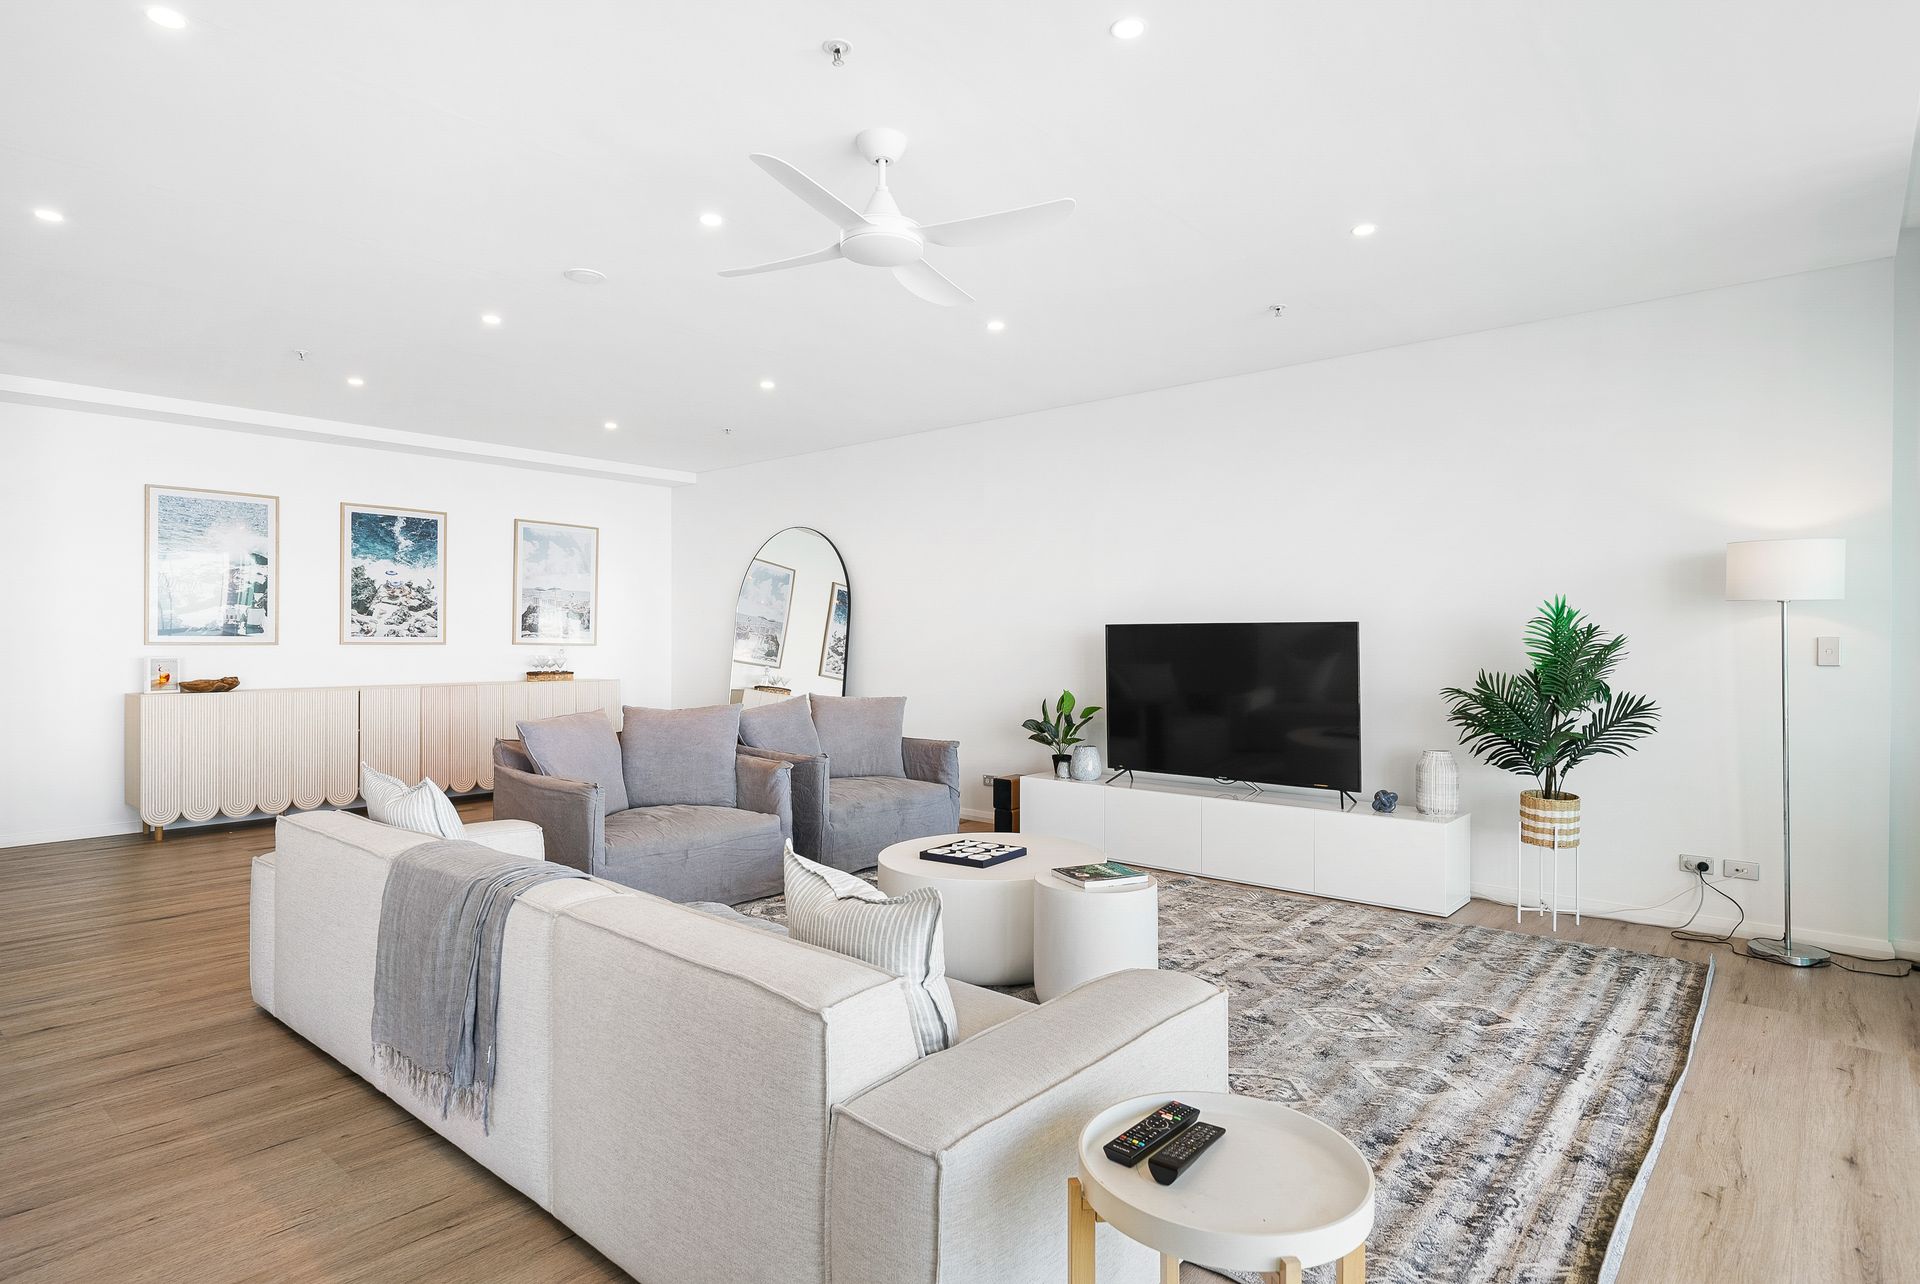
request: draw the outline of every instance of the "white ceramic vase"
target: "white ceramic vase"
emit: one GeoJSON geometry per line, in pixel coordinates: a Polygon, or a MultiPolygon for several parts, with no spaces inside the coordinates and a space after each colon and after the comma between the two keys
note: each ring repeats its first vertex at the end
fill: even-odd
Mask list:
{"type": "Polygon", "coordinates": [[[1450,750],[1424,751],[1417,766],[1415,800],[1417,810],[1424,815],[1446,817],[1458,814],[1460,801],[1458,764],[1450,750]]]}
{"type": "Polygon", "coordinates": [[[1071,756],[1069,769],[1071,778],[1077,781],[1090,781],[1097,780],[1103,771],[1100,752],[1097,746],[1089,744],[1082,744],[1074,748],[1071,756]]]}

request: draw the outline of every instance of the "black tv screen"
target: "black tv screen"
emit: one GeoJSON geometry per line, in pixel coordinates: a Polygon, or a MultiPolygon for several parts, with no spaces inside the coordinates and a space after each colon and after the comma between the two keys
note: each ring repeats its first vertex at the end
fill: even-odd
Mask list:
{"type": "Polygon", "coordinates": [[[1359,792],[1361,786],[1358,627],[1356,622],[1107,625],[1106,636],[1108,764],[1112,767],[1175,775],[1359,792]]]}

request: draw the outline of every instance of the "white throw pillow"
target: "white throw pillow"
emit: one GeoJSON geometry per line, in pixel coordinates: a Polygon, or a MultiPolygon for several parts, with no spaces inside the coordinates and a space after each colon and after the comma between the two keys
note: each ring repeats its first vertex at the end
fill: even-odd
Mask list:
{"type": "Polygon", "coordinates": [[[938,891],[924,887],[891,899],[863,879],[800,857],[789,842],[784,855],[784,877],[789,937],[858,959],[906,980],[916,1038],[923,1056],[949,1047],[957,1026],[954,1004],[944,971],[944,948],[938,891]]]}
{"type": "Polygon", "coordinates": [[[394,777],[375,770],[363,762],[360,771],[360,792],[366,804],[369,818],[379,823],[446,839],[457,839],[463,837],[463,825],[451,800],[431,779],[424,779],[412,787],[394,777]]]}

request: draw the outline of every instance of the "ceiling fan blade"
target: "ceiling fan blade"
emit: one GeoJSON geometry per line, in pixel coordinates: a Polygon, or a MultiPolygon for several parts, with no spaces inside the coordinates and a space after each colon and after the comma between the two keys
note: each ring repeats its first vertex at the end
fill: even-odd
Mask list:
{"type": "Polygon", "coordinates": [[[722,270],[717,274],[723,277],[736,277],[777,271],[837,259],[843,257],[840,245],[836,243],[821,250],[789,258],[741,268],[722,270]]]}
{"type": "Polygon", "coordinates": [[[922,299],[940,306],[953,306],[974,301],[971,296],[923,259],[914,263],[894,268],[893,275],[904,287],[922,299]]]}
{"type": "Polygon", "coordinates": [[[843,230],[862,225],[865,221],[861,214],[847,205],[818,183],[792,165],[776,157],[751,153],[749,159],[775,180],[843,230]]]}
{"type": "Polygon", "coordinates": [[[942,246],[963,247],[981,246],[1033,233],[1062,222],[1073,213],[1076,201],[1066,198],[970,218],[923,226],[919,230],[928,241],[942,246]]]}

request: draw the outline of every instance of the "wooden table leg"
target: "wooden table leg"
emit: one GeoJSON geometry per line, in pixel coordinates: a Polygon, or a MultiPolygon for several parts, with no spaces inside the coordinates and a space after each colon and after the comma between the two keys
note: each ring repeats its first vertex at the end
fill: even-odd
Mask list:
{"type": "Polygon", "coordinates": [[[1068,1180],[1068,1226],[1069,1284],[1095,1284],[1095,1230],[1098,1218],[1092,1207],[1086,1200],[1077,1176],[1068,1180]]]}
{"type": "Polygon", "coordinates": [[[1180,1284],[1181,1260],[1166,1254],[1161,1254],[1161,1284],[1180,1284]]]}
{"type": "Polygon", "coordinates": [[[1280,1259],[1278,1271],[1263,1273],[1262,1278],[1265,1284],[1302,1284],[1302,1266],[1297,1258],[1288,1257],[1280,1259]]]}
{"type": "Polygon", "coordinates": [[[1366,1246],[1362,1244],[1340,1259],[1336,1267],[1336,1284],[1365,1284],[1366,1270],[1366,1246]]]}

